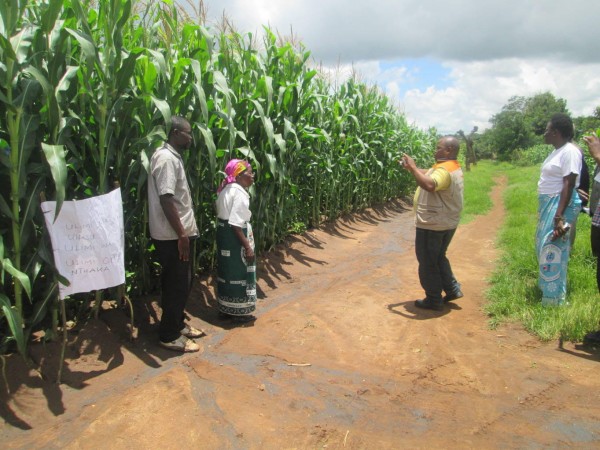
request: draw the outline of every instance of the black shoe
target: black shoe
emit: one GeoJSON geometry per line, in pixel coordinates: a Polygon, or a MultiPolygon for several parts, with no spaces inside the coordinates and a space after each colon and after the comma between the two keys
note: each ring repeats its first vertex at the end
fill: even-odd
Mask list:
{"type": "Polygon", "coordinates": [[[256,317],[252,315],[243,315],[241,316],[231,316],[233,322],[238,323],[247,323],[252,322],[256,320],[256,317]]]}
{"type": "Polygon", "coordinates": [[[585,344],[592,345],[600,345],[600,331],[597,331],[586,334],[583,341],[585,344]]]}
{"type": "Polygon", "coordinates": [[[452,293],[446,294],[443,298],[443,302],[446,303],[463,297],[464,295],[463,293],[460,289],[452,293]]]}
{"type": "Polygon", "coordinates": [[[219,311],[218,314],[218,319],[222,321],[230,320],[234,317],[230,315],[219,311]]]}
{"type": "Polygon", "coordinates": [[[417,300],[415,302],[415,306],[419,308],[426,309],[435,310],[439,311],[443,309],[443,303],[439,302],[439,303],[426,298],[427,299],[417,300]]]}

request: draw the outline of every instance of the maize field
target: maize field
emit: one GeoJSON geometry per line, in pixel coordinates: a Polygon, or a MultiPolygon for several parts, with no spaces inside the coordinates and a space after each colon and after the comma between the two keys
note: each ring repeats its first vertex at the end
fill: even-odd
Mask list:
{"type": "MultiPolygon", "coordinates": [[[[200,234],[192,257],[195,271],[212,270],[215,259],[215,191],[222,178],[221,170],[230,158],[248,158],[257,173],[250,200],[258,252],[268,250],[287,235],[413,191],[414,181],[396,162],[401,151],[411,154],[421,166],[431,163],[436,130],[422,131],[408,124],[404,116],[380,90],[351,78],[339,84],[328,79],[310,59],[310,52],[300,45],[282,41],[267,27],[262,36],[212,29],[186,15],[172,1],[142,3],[131,0],[1,0],[0,9],[0,355],[15,348],[25,357],[31,330],[46,329],[49,337],[56,331],[59,275],[54,267],[52,250],[40,206],[41,197],[58,202],[106,193],[118,183],[122,191],[125,222],[125,259],[128,293],[133,297],[156,290],[158,270],[148,229],[146,186],[149,157],[165,137],[173,115],[185,116],[192,124],[194,143],[184,156],[200,234]]],[[[89,303],[89,295],[76,295],[66,301],[70,316],[89,303]]],[[[111,295],[107,292],[96,293],[97,298],[111,295]]]]}

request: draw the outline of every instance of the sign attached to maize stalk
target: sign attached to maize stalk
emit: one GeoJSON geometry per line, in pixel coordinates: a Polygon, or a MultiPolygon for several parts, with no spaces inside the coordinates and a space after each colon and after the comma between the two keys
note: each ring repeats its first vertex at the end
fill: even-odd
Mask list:
{"type": "Polygon", "coordinates": [[[42,202],[41,206],[50,235],[53,249],[55,264],[58,271],[70,284],[66,286],[59,282],[60,299],[72,294],[113,287],[125,283],[124,254],[124,227],[122,202],[120,189],[116,189],[107,194],[82,200],[64,202],[55,221],[56,201],[42,202]]]}

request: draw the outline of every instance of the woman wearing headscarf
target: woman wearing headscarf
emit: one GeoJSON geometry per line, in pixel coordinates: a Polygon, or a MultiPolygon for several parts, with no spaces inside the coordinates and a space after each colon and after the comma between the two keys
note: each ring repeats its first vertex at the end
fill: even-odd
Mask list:
{"type": "Polygon", "coordinates": [[[539,286],[542,291],[542,305],[559,305],[564,303],[566,298],[567,268],[571,247],[569,228],[574,227],[581,208],[581,201],[577,192],[582,164],[582,152],[570,142],[574,134],[573,121],[565,114],[555,114],[548,123],[544,135],[545,143],[552,145],[554,149],[542,164],[540,178],[538,184],[538,223],[536,233],[536,246],[539,268],[539,286]]]}
{"type": "Polygon", "coordinates": [[[218,222],[217,227],[217,255],[218,273],[217,298],[220,316],[224,318],[230,318],[239,323],[249,322],[256,319],[252,314],[255,310],[256,304],[256,281],[254,243],[252,228],[250,224],[251,213],[249,207],[250,196],[246,190],[253,184],[254,176],[251,165],[246,160],[232,159],[225,167],[225,178],[217,191],[218,195],[216,205],[218,222]]]}

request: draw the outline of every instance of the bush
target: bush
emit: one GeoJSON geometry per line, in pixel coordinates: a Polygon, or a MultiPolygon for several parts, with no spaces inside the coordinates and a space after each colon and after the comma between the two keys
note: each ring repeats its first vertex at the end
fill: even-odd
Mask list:
{"type": "Polygon", "coordinates": [[[545,144],[540,144],[532,146],[526,149],[518,149],[513,152],[512,160],[511,162],[517,166],[525,167],[530,166],[541,164],[551,152],[552,150],[550,146],[545,144]]]}

